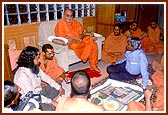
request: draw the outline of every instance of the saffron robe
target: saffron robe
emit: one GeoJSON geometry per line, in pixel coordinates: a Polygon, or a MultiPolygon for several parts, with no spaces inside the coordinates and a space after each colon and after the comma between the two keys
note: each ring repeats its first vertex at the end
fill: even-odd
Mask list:
{"type": "Polygon", "coordinates": [[[126,35],[125,37],[122,33],[118,36],[115,36],[113,32],[106,38],[106,39],[103,46],[102,55],[102,61],[112,64],[114,62],[116,62],[120,60],[124,57],[126,49],[127,41],[126,35]]]}
{"type": "Polygon", "coordinates": [[[161,60],[156,60],[152,62],[152,66],[153,70],[161,73],[164,73],[164,55],[163,53],[161,60]]]}
{"type": "Polygon", "coordinates": [[[148,30],[149,44],[149,52],[154,53],[163,54],[164,50],[164,42],[160,40],[160,36],[161,32],[160,28],[158,26],[154,29],[153,29],[149,26],[148,25],[148,30]]]}
{"type": "MultiPolygon", "coordinates": [[[[158,111],[163,111],[164,109],[164,75],[158,72],[154,72],[154,74],[152,76],[153,82],[154,84],[157,88],[158,89],[156,93],[156,97],[157,97],[155,102],[153,104],[153,108],[157,108],[161,109],[158,111]]],[[[133,101],[128,104],[128,109],[126,110],[131,111],[145,111],[145,105],[141,104],[143,103],[133,101]]]]}
{"type": "MultiPolygon", "coordinates": [[[[64,71],[62,67],[61,69],[60,65],[59,67],[56,59],[56,56],[55,58],[54,56],[52,60],[47,60],[48,62],[47,61],[47,66],[45,67],[43,58],[43,54],[41,51],[40,56],[40,67],[44,73],[45,73],[53,79],[55,80],[56,79],[61,75],[62,75],[64,71]]],[[[42,83],[42,86],[46,85],[43,81],[42,83]]]]}
{"type": "MultiPolygon", "coordinates": [[[[78,41],[74,39],[69,43],[68,44],[68,48],[73,50],[79,59],[80,59],[84,62],[86,62],[89,58],[90,63],[90,67],[94,69],[98,66],[98,48],[97,44],[96,44],[91,36],[88,36],[84,37],[82,41],[78,41]]],[[[64,18],[60,20],[59,21],[57,24],[55,28],[55,35],[61,37],[77,37],[79,38],[84,29],[83,28],[83,27],[77,20],[73,19],[71,23],[67,23],[65,19],[64,18]]]]}
{"type": "MultiPolygon", "coordinates": [[[[149,38],[147,37],[145,37],[140,40],[141,42],[142,49],[146,52],[148,52],[149,46],[149,38]]],[[[137,30],[133,32],[135,33],[131,34],[136,37],[140,37],[142,34],[142,32],[140,28],[137,28],[137,30]]]]}

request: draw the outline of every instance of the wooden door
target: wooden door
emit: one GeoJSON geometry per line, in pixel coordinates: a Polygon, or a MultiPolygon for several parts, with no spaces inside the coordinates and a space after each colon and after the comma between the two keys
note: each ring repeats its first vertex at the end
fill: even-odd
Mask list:
{"type": "Polygon", "coordinates": [[[139,5],[138,22],[139,27],[144,31],[147,31],[147,27],[150,23],[150,20],[154,18],[158,19],[156,18],[158,18],[159,4],[141,4],[143,5],[139,5]]]}
{"type": "Polygon", "coordinates": [[[114,23],[115,13],[115,4],[98,4],[97,7],[96,11],[97,21],[97,33],[98,33],[104,36],[105,37],[107,37],[113,30],[114,23]]]}
{"type": "Polygon", "coordinates": [[[113,28],[115,20],[115,13],[121,13],[122,10],[126,10],[127,12],[127,20],[137,20],[137,13],[138,5],[136,4],[98,4],[96,8],[97,24],[97,33],[99,33],[103,35],[105,37],[107,37],[113,30],[113,28]]]}

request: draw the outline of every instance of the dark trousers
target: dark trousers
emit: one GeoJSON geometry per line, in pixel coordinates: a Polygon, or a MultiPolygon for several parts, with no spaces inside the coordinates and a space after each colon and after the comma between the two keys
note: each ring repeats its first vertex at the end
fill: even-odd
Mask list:
{"type": "Polygon", "coordinates": [[[132,80],[138,78],[138,76],[141,74],[137,75],[133,75],[126,71],[128,70],[125,69],[126,63],[127,62],[122,62],[124,63],[114,65],[110,65],[106,68],[108,69],[106,70],[109,75],[109,78],[112,79],[120,81],[127,80],[132,80]]]}
{"type": "MultiPolygon", "coordinates": [[[[40,94],[48,98],[53,99],[57,96],[58,96],[59,92],[59,91],[52,87],[48,85],[43,87],[42,88],[42,92],[41,90],[40,94]]],[[[51,105],[53,104],[47,103],[40,103],[40,109],[43,111],[55,111],[56,107],[55,109],[55,106],[51,105]]]]}

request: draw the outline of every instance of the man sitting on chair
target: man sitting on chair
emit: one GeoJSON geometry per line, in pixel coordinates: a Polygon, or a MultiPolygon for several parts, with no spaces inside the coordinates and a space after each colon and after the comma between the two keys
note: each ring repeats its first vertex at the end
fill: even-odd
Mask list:
{"type": "Polygon", "coordinates": [[[100,72],[100,69],[98,67],[98,47],[96,43],[94,42],[94,38],[90,36],[84,36],[84,30],[82,25],[77,20],[73,19],[73,10],[69,9],[66,9],[64,13],[64,18],[58,21],[58,22],[55,28],[55,35],[59,37],[63,37],[68,39],[69,43],[68,44],[68,48],[73,50],[79,59],[80,59],[84,62],[86,62],[89,58],[90,63],[90,67],[92,70],[96,70],[100,72]]]}

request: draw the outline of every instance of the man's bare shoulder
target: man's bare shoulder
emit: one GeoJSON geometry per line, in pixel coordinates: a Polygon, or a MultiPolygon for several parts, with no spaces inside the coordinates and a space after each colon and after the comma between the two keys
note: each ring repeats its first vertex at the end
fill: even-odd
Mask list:
{"type": "Polygon", "coordinates": [[[104,111],[104,108],[103,107],[99,105],[95,105],[95,104],[89,102],[88,107],[88,108],[92,108],[92,111],[104,111]]]}

